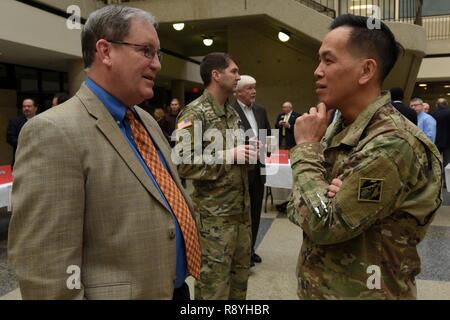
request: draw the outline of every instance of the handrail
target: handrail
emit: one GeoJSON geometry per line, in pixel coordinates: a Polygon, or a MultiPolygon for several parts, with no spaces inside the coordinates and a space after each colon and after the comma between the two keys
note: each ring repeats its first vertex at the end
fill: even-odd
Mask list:
{"type": "Polygon", "coordinates": [[[336,16],[336,12],[335,10],[323,5],[322,4],[312,0],[296,0],[296,1],[305,5],[315,10],[328,16],[332,18],[335,18],[336,16]]]}

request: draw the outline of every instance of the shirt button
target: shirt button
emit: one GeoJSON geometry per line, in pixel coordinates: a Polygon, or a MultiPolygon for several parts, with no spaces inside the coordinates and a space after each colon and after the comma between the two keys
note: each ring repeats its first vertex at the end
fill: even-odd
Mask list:
{"type": "Polygon", "coordinates": [[[175,230],[170,230],[169,233],[169,239],[171,240],[175,239],[176,235],[175,230]]]}

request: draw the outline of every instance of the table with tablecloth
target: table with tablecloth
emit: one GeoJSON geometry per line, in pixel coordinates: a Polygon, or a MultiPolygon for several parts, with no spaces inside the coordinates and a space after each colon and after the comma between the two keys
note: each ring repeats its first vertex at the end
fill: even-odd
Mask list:
{"type": "Polygon", "coordinates": [[[7,165],[9,166],[0,166],[0,208],[6,207],[10,212],[11,210],[11,201],[12,181],[12,177],[11,166],[7,165]]]}
{"type": "Polygon", "coordinates": [[[278,150],[271,154],[271,156],[266,158],[265,165],[262,169],[262,174],[266,175],[265,192],[264,212],[267,212],[267,201],[270,196],[271,199],[271,203],[273,206],[273,201],[272,188],[278,188],[291,190],[293,185],[292,171],[289,158],[289,150],[278,150]]]}

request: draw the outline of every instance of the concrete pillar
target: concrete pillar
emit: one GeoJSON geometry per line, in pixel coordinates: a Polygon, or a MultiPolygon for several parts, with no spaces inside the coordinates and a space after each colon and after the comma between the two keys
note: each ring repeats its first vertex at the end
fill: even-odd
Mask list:
{"type": "Polygon", "coordinates": [[[84,66],[83,61],[82,59],[75,59],[69,61],[68,76],[69,88],[69,92],[70,96],[72,96],[77,92],[80,87],[82,83],[86,78],[86,74],[84,70],[84,66]]]}
{"type": "Polygon", "coordinates": [[[184,90],[185,90],[184,85],[184,81],[182,80],[172,80],[171,83],[172,93],[172,97],[170,98],[177,98],[179,101],[181,106],[183,106],[185,105],[184,90]]]}

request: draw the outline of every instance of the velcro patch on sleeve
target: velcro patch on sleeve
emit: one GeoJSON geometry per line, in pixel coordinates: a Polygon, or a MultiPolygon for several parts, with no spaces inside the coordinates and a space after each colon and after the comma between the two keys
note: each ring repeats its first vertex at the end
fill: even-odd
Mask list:
{"type": "Polygon", "coordinates": [[[381,198],[384,179],[361,178],[359,180],[358,201],[369,202],[381,202],[381,198]]]}

